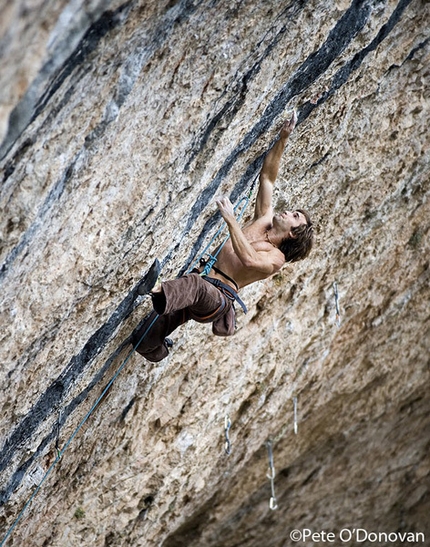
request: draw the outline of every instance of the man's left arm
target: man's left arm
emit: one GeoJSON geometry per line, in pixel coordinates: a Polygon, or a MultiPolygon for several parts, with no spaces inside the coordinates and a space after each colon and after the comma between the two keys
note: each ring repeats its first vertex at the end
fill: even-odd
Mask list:
{"type": "Polygon", "coordinates": [[[287,140],[293,131],[297,122],[297,113],[293,111],[291,118],[285,121],[281,129],[278,139],[266,155],[259,177],[259,187],[256,200],[254,221],[266,215],[271,217],[273,213],[272,208],[272,201],[273,189],[278,173],[282,155],[286,146],[287,140]]]}

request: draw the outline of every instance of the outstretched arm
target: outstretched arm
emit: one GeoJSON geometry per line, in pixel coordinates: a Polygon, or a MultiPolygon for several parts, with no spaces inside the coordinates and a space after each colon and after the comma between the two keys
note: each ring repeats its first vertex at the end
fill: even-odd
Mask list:
{"type": "Polygon", "coordinates": [[[283,264],[283,260],[280,260],[279,252],[266,252],[256,251],[246,238],[241,229],[235,217],[233,206],[228,197],[223,197],[216,201],[218,208],[228,227],[234,251],[242,263],[244,267],[256,270],[268,275],[278,271],[283,264]]]}
{"type": "Polygon", "coordinates": [[[291,119],[284,122],[280,132],[279,138],[266,156],[261,170],[259,179],[260,183],[256,201],[254,220],[266,215],[272,216],[272,203],[273,187],[277,177],[280,165],[281,158],[288,138],[292,132],[297,122],[297,115],[294,110],[291,119]]]}

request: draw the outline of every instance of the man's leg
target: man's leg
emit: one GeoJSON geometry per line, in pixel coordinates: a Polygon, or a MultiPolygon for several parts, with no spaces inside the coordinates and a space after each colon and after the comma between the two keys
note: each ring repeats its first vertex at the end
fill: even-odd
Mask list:
{"type": "Polygon", "coordinates": [[[152,362],[158,362],[168,356],[169,352],[169,344],[166,337],[178,327],[188,320],[186,310],[181,310],[167,315],[159,315],[154,311],[147,315],[139,326],[135,330],[132,335],[131,342],[133,346],[137,346],[136,351],[148,360],[152,362]]]}
{"type": "Polygon", "coordinates": [[[151,362],[159,362],[169,354],[165,338],[179,326],[191,318],[199,322],[211,322],[221,316],[223,311],[231,308],[231,304],[219,290],[204,280],[197,274],[190,274],[173,280],[163,282],[160,288],[156,287],[151,293],[153,302],[154,312],[145,317],[143,324],[136,329],[132,336],[132,342],[135,347],[138,343],[137,351],[151,362]],[[158,313],[159,316],[152,326],[152,324],[158,313]]]}
{"type": "Polygon", "coordinates": [[[207,282],[198,274],[192,273],[170,281],[166,281],[161,284],[161,288],[152,292],[153,306],[155,311],[161,315],[166,314],[170,314],[178,310],[187,309],[194,320],[196,317],[204,317],[213,313],[225,303],[225,298],[217,288],[207,282]]]}

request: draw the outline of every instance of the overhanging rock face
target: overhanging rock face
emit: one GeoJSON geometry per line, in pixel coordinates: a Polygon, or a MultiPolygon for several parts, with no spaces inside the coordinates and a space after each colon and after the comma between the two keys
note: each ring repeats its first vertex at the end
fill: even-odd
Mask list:
{"type": "MultiPolygon", "coordinates": [[[[1,178],[1,367],[0,529],[6,545],[99,546],[281,547],[318,541],[318,537],[289,536],[294,530],[333,533],[337,541],[368,543],[389,533],[391,544],[430,538],[429,381],[429,4],[421,0],[329,2],[295,1],[35,1],[30,4],[16,1],[0,8],[1,178]],[[185,272],[219,226],[214,197],[227,192],[235,202],[247,195],[288,111],[296,106],[300,118],[284,156],[275,196],[277,207],[306,207],[317,224],[317,246],[309,259],[241,292],[250,312],[239,314],[236,336],[224,339],[212,337],[209,326],[189,323],[173,334],[174,345],[169,358],[154,366],[130,350],[129,335],[150,308],[147,298],[136,295],[138,283],[157,257],[165,279],[185,272]],[[267,440],[272,442],[277,509],[272,511],[267,440]],[[226,414],[230,417],[231,455],[224,454],[226,414]]],[[[242,220],[251,218],[255,191],[242,220]]]]}

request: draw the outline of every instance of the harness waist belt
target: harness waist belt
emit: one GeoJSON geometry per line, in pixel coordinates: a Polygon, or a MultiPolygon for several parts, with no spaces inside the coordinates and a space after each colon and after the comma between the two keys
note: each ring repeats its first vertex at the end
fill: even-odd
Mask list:
{"type": "MultiPolygon", "coordinates": [[[[236,292],[238,292],[239,288],[235,280],[218,268],[213,264],[211,264],[211,267],[208,272],[205,273],[205,268],[201,273],[197,268],[192,271],[196,271],[202,274],[203,277],[203,275],[207,275],[209,274],[211,269],[212,269],[217,273],[219,274],[232,283],[235,287],[236,292]]],[[[209,261],[202,258],[200,260],[200,265],[205,267],[208,265],[209,261]]]]}
{"type": "Polygon", "coordinates": [[[240,289],[239,288],[235,280],[222,271],[218,268],[214,266],[212,266],[212,269],[217,273],[221,275],[226,279],[232,283],[234,284],[236,292],[240,289]]]}
{"type": "Polygon", "coordinates": [[[216,287],[222,291],[228,297],[233,300],[236,300],[246,314],[248,310],[246,306],[237,293],[233,288],[226,284],[222,282],[218,279],[206,276],[202,276],[202,278],[216,287]]]}

